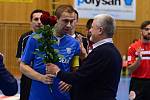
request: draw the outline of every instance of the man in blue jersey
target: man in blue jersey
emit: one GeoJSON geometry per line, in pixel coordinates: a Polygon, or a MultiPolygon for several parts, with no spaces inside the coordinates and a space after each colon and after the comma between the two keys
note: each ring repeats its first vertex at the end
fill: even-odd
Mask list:
{"type": "MultiPolygon", "coordinates": [[[[36,54],[32,53],[38,48],[39,44],[37,40],[31,35],[31,36],[28,40],[26,47],[23,54],[21,58],[20,69],[23,74],[32,79],[32,82],[30,90],[29,99],[30,100],[70,100],[70,96],[68,92],[70,85],[65,83],[61,81],[57,78],[54,78],[52,82],[51,77],[50,79],[51,75],[46,73],[46,66],[43,62],[43,59],[36,54]],[[51,86],[52,92],[49,88],[49,84],[50,84],[53,83],[51,86]],[[32,68],[28,65],[32,64],[32,68]]],[[[58,42],[58,44],[55,44],[53,47],[58,50],[60,55],[64,55],[63,56],[59,61],[56,65],[60,66],[60,69],[66,72],[70,72],[72,64],[72,61],[74,57],[79,55],[80,51],[80,49],[79,42],[75,39],[68,35],[68,33],[73,28],[75,17],[74,9],[72,6],[68,5],[60,5],[56,10],[57,22],[55,26],[56,32],[54,37],[58,42]]]]}

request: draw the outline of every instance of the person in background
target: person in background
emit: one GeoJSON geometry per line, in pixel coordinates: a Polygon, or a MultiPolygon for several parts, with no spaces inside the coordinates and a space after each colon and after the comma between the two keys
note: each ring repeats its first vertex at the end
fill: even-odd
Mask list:
{"type": "Polygon", "coordinates": [[[128,49],[128,70],[131,75],[131,78],[129,90],[129,96],[130,100],[150,100],[150,90],[149,92],[150,86],[150,21],[144,21],[141,25],[140,29],[141,29],[140,33],[141,35],[141,39],[131,44],[128,49]]]}
{"type": "MultiPolygon", "coordinates": [[[[21,55],[22,55],[26,45],[28,39],[35,30],[40,29],[38,28],[42,27],[42,22],[41,24],[40,18],[42,14],[43,10],[37,9],[33,11],[32,12],[30,16],[30,20],[31,28],[32,30],[28,32],[22,34],[20,38],[19,38],[17,51],[16,56],[17,59],[18,57],[18,62],[20,65],[20,61],[21,55]]],[[[28,100],[29,94],[29,92],[30,94],[29,89],[31,85],[31,79],[27,77],[23,74],[22,73],[20,84],[20,100],[28,100]]],[[[31,65],[30,67],[32,67],[31,65]]]]}
{"type": "Polygon", "coordinates": [[[73,99],[71,100],[116,100],[116,95],[120,78],[120,76],[122,65],[122,58],[119,52],[113,43],[112,38],[116,27],[114,18],[113,18],[109,15],[105,14],[101,14],[96,16],[95,17],[91,27],[90,31],[92,34],[90,38],[90,40],[94,43],[93,46],[93,50],[89,53],[87,57],[84,61],[83,63],[76,72],[66,72],[59,68],[60,66],[50,63],[47,64],[47,70],[56,77],[67,83],[73,85],[71,86],[77,88],[75,89],[73,95],[73,99]]]}
{"type": "Polygon", "coordinates": [[[16,94],[17,94],[18,90],[18,86],[17,81],[11,73],[6,69],[4,64],[3,61],[3,56],[0,52],[0,89],[4,95],[8,96],[12,96],[16,94]]]}
{"type": "Polygon", "coordinates": [[[92,23],[94,19],[89,19],[86,24],[87,36],[88,44],[88,48],[87,46],[88,50],[88,52],[89,54],[92,50],[93,48],[92,44],[93,46],[93,42],[91,40],[90,42],[91,32],[89,31],[92,25],[92,23]]]}
{"type": "MultiPolygon", "coordinates": [[[[87,50],[88,43],[87,39],[82,33],[75,31],[79,18],[79,16],[77,10],[74,9],[75,17],[75,21],[73,25],[74,25],[71,31],[71,32],[68,33],[68,34],[79,41],[80,45],[80,54],[79,59],[79,63],[80,65],[87,56],[87,54],[88,48],[87,50]]],[[[78,69],[74,69],[73,71],[77,70],[78,69]]],[[[77,68],[79,67],[74,67],[77,68]]]]}
{"type": "Polygon", "coordinates": [[[80,45],[84,45],[83,46],[86,50],[87,53],[87,49],[88,43],[87,39],[82,33],[75,31],[77,24],[79,20],[79,15],[76,9],[75,11],[75,23],[74,30],[73,28],[71,34],[72,36],[72,37],[76,38],[76,39],[80,41],[78,42],[83,43],[80,45]]]}
{"type": "Polygon", "coordinates": [[[87,57],[88,51],[88,40],[87,39],[83,34],[76,31],[75,30],[79,19],[79,15],[76,9],[75,12],[75,26],[73,30],[71,31],[73,31],[72,34],[74,31],[75,37],[80,43],[80,57],[79,55],[80,60],[80,64],[82,64],[83,60],[87,57]]]}
{"type": "MultiPolygon", "coordinates": [[[[52,79],[50,78],[52,75],[48,73],[46,73],[46,64],[43,63],[43,58],[39,57],[38,55],[33,53],[36,49],[37,50],[39,43],[36,39],[31,36],[30,36],[27,43],[25,50],[21,58],[20,68],[21,72],[32,80],[31,88],[30,89],[29,100],[70,100],[69,90],[71,86],[61,81],[57,78],[52,79]],[[52,91],[49,88],[49,84],[50,84],[52,83],[51,87],[52,91]],[[33,64],[31,69],[30,65],[31,63],[33,64]]],[[[55,38],[58,42],[57,44],[53,45],[54,49],[56,49],[58,50],[58,54],[63,55],[56,64],[64,71],[66,72],[70,72],[72,64],[72,60],[74,56],[78,56],[80,52],[80,46],[78,41],[67,34],[73,29],[74,26],[73,26],[75,19],[74,9],[72,6],[68,5],[60,5],[56,10],[57,24],[56,22],[55,27],[54,40],[55,38]]]]}
{"type": "Polygon", "coordinates": [[[20,62],[21,55],[23,52],[26,45],[28,39],[30,35],[34,32],[36,32],[34,31],[42,26],[42,25],[40,21],[39,22],[39,18],[37,18],[38,16],[36,15],[43,12],[43,10],[37,9],[33,11],[32,12],[30,16],[30,19],[31,29],[33,29],[27,32],[22,34],[19,39],[18,44],[16,56],[17,59],[18,57],[18,62],[20,62]]]}

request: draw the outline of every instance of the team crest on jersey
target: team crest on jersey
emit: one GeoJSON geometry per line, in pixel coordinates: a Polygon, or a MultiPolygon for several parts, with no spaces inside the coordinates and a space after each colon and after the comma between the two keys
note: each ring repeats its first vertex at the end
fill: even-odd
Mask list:
{"type": "Polygon", "coordinates": [[[66,48],[67,54],[71,54],[71,48],[66,48]]]}

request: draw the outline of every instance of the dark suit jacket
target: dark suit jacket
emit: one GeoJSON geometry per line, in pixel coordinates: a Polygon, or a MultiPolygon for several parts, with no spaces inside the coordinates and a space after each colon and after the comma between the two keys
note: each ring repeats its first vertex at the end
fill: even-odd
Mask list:
{"type": "Polygon", "coordinates": [[[13,75],[9,73],[6,69],[3,63],[3,58],[0,54],[0,89],[3,93],[4,95],[11,96],[16,94],[18,90],[17,80],[12,76],[13,75]]]}
{"type": "Polygon", "coordinates": [[[78,72],[70,73],[72,72],[68,73],[60,71],[59,70],[57,77],[66,82],[73,85],[74,90],[73,91],[73,100],[115,100],[116,95],[119,81],[120,79],[120,75],[122,64],[122,59],[120,54],[116,48],[112,43],[106,43],[104,44],[99,46],[92,50],[92,51],[88,56],[83,63],[79,68],[80,69],[76,71],[78,72]]]}

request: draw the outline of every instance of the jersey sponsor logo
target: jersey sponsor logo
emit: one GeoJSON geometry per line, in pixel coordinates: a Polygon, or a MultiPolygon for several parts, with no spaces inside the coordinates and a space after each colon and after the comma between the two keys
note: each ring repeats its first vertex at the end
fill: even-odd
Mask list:
{"type": "Polygon", "coordinates": [[[63,57],[61,58],[60,58],[59,62],[62,63],[69,64],[70,58],[67,59],[63,57]]]}

